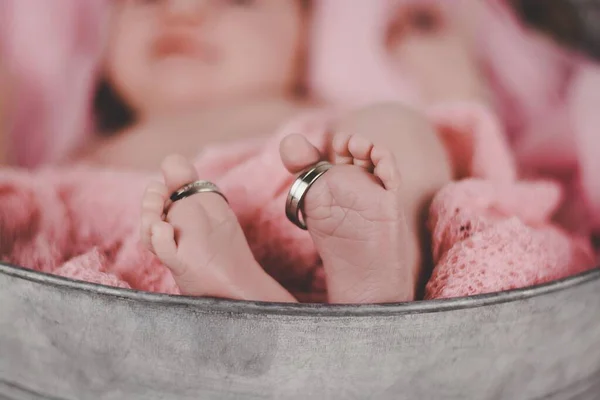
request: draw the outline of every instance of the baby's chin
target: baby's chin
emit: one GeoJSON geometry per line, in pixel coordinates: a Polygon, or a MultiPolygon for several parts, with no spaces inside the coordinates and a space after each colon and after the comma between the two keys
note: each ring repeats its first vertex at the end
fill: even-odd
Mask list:
{"type": "Polygon", "coordinates": [[[151,93],[147,93],[147,97],[141,100],[146,105],[147,111],[156,114],[162,114],[166,113],[170,114],[189,111],[199,111],[203,109],[216,107],[230,103],[235,97],[222,88],[209,84],[202,84],[202,82],[185,82],[184,81],[164,81],[159,84],[155,85],[151,93]]]}
{"type": "Polygon", "coordinates": [[[150,79],[151,95],[152,99],[143,99],[150,100],[154,103],[161,103],[165,106],[179,107],[200,102],[209,102],[216,97],[221,97],[220,93],[219,84],[220,79],[215,72],[201,65],[196,65],[176,60],[168,60],[161,64],[155,66],[150,79]]]}
{"type": "Polygon", "coordinates": [[[246,101],[256,95],[274,91],[266,88],[272,86],[262,76],[254,76],[246,71],[240,72],[239,70],[230,68],[226,65],[212,65],[193,58],[181,56],[169,56],[153,63],[150,70],[143,74],[146,90],[138,95],[139,104],[143,104],[155,112],[189,109],[194,109],[224,106],[246,101]]]}
{"type": "Polygon", "coordinates": [[[180,56],[169,56],[156,61],[150,66],[150,73],[153,80],[152,84],[172,85],[177,88],[181,86],[198,86],[198,84],[205,84],[215,80],[218,76],[219,72],[219,67],[205,62],[203,60],[190,57],[180,56]]]}

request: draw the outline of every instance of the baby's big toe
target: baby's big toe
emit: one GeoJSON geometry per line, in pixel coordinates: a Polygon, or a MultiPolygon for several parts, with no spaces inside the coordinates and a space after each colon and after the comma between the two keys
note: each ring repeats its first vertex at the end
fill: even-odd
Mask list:
{"type": "Polygon", "coordinates": [[[321,160],[321,155],[317,148],[310,143],[304,136],[297,134],[286,136],[281,142],[280,147],[280,154],[285,167],[293,174],[298,173],[321,160]]]}
{"type": "Polygon", "coordinates": [[[198,180],[198,174],[191,162],[184,157],[179,155],[171,155],[166,157],[161,166],[162,171],[166,186],[170,192],[173,192],[185,185],[198,180]]]}

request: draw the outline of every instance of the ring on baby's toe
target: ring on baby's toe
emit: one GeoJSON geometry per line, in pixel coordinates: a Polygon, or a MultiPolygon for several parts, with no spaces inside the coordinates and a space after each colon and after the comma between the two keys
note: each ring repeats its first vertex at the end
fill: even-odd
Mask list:
{"type": "Polygon", "coordinates": [[[166,202],[163,213],[166,215],[171,207],[175,202],[191,196],[198,193],[215,193],[221,196],[227,202],[228,202],[227,198],[220,190],[217,185],[211,182],[202,180],[200,180],[187,184],[183,186],[179,189],[171,194],[170,198],[166,202]]]}
{"type": "Polygon", "coordinates": [[[304,230],[308,229],[304,220],[303,201],[305,196],[311,186],[326,172],[334,166],[326,161],[322,161],[310,167],[299,175],[292,185],[288,193],[285,210],[287,218],[298,227],[304,230]]]}

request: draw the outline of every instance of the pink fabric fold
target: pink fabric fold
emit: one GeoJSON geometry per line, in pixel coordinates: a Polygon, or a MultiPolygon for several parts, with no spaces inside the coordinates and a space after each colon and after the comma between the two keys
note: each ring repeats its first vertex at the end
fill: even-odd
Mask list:
{"type": "Polygon", "coordinates": [[[436,266],[426,288],[426,299],[459,297],[527,287],[568,277],[595,268],[595,258],[588,238],[572,235],[551,222],[551,218],[561,199],[560,186],[551,182],[526,182],[494,183],[484,180],[470,179],[447,185],[436,197],[430,209],[430,227],[432,231],[433,255],[436,266]]]}
{"type": "MultiPolygon", "coordinates": [[[[594,230],[599,234],[600,226],[600,115],[597,108],[600,103],[600,68],[587,64],[580,68],[577,76],[574,80],[568,101],[569,113],[572,119],[574,138],[576,144],[577,164],[584,199],[589,210],[594,230]]],[[[562,142],[569,142],[571,138],[565,137],[562,142]]]]}
{"type": "Polygon", "coordinates": [[[62,0],[51,2],[41,2],[34,0],[3,0],[0,4],[0,57],[7,62],[16,93],[15,98],[10,100],[14,103],[10,142],[13,160],[17,165],[31,167],[60,158],[89,131],[91,101],[107,26],[108,0],[62,0]]]}
{"type": "Polygon", "coordinates": [[[446,185],[435,197],[430,207],[428,226],[432,236],[432,257],[435,267],[426,289],[426,299],[460,297],[526,287],[568,277],[595,268],[596,259],[588,236],[575,234],[556,224],[553,220],[564,199],[563,188],[558,182],[539,180],[530,181],[518,179],[515,162],[505,137],[493,116],[480,106],[464,104],[439,107],[430,112],[441,135],[449,135],[448,148],[460,165],[465,165],[470,178],[446,185]]]}

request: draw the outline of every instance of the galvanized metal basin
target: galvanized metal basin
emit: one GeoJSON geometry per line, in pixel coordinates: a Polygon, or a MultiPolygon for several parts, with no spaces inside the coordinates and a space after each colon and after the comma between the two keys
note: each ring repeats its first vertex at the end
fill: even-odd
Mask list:
{"type": "Polygon", "coordinates": [[[600,269],[540,287],[462,299],[391,305],[342,306],[265,304],[170,296],[131,291],[78,282],[0,264],[0,399],[127,399],[203,399],[474,399],[478,400],[563,399],[600,399],[600,269]]]}

